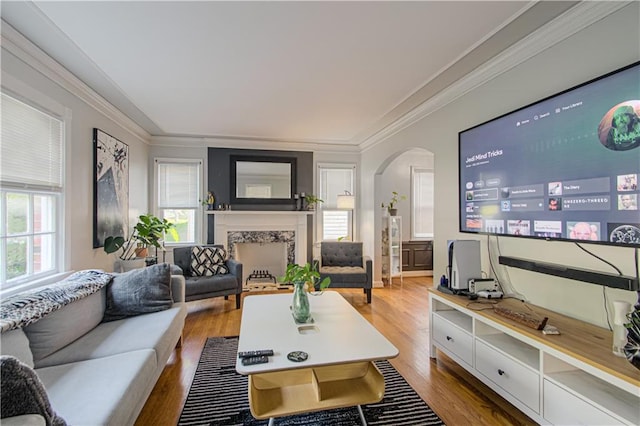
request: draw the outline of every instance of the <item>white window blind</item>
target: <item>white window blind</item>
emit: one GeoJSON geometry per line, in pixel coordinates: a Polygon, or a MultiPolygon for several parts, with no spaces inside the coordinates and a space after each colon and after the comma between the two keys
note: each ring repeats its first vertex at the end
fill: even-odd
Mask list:
{"type": "Polygon", "coordinates": [[[61,202],[63,187],[64,123],[60,119],[26,104],[2,92],[1,97],[2,114],[0,140],[0,266],[0,289],[4,290],[58,273],[62,266],[61,233],[61,202]]]}
{"type": "Polygon", "coordinates": [[[412,170],[412,221],[412,238],[428,238],[433,237],[434,194],[434,180],[433,171],[425,169],[420,169],[416,168],[412,170]]]}
{"type": "Polygon", "coordinates": [[[2,92],[2,121],[2,138],[0,142],[1,161],[0,174],[0,182],[5,186],[61,190],[63,182],[63,125],[62,121],[13,98],[2,92]]]}
{"type": "Polygon", "coordinates": [[[353,168],[340,168],[320,167],[320,183],[319,198],[323,200],[322,208],[331,209],[337,209],[337,196],[345,194],[345,190],[352,194],[353,194],[353,168]]]}
{"type": "Polygon", "coordinates": [[[167,243],[197,243],[202,219],[200,199],[202,172],[202,161],[189,159],[181,160],[172,160],[156,159],[157,207],[159,216],[173,223],[178,234],[178,240],[174,240],[170,233],[165,236],[167,243]]]}
{"type": "Polygon", "coordinates": [[[158,161],[158,207],[163,208],[171,207],[175,208],[182,207],[197,207],[199,204],[199,175],[200,163],[170,163],[158,161]]]}

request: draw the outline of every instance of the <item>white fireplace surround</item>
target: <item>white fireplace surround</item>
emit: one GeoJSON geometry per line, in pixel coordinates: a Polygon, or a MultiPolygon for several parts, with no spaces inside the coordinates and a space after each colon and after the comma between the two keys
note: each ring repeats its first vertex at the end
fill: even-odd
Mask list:
{"type": "Polygon", "coordinates": [[[235,255],[235,244],[240,243],[255,243],[284,242],[287,246],[287,263],[305,264],[307,260],[307,217],[314,213],[305,211],[210,211],[206,213],[214,215],[214,243],[224,245],[232,257],[235,255]]]}

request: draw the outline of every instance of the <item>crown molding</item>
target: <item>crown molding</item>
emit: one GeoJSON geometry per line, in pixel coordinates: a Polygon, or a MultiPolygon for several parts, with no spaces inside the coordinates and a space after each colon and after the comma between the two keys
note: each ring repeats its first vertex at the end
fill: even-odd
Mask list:
{"type": "Polygon", "coordinates": [[[307,151],[329,153],[333,152],[338,153],[360,153],[360,148],[356,145],[349,145],[326,143],[315,143],[299,141],[288,141],[257,139],[221,137],[167,136],[152,136],[150,142],[151,146],[173,147],[206,148],[210,147],[223,148],[250,149],[275,150],[300,151],[307,151]]]}
{"type": "Polygon", "coordinates": [[[148,145],[151,135],[69,71],[21,34],[3,19],[1,22],[2,48],[12,54],[31,67],[99,112],[103,114],[144,143],[148,145]]]}
{"type": "Polygon", "coordinates": [[[480,86],[580,31],[592,24],[628,5],[632,1],[616,2],[593,2],[589,1],[580,3],[507,49],[436,95],[432,97],[386,127],[366,139],[358,145],[362,152],[369,150],[397,133],[444,107],[474,89],[480,86]]]}

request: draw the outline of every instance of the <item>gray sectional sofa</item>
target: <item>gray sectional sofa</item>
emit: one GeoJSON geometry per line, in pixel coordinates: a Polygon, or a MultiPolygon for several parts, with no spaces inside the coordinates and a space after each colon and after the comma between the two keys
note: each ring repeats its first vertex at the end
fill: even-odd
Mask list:
{"type": "MultiPolygon", "coordinates": [[[[133,425],[157,381],[176,345],[180,343],[186,315],[185,294],[185,282],[183,276],[171,276],[170,281],[172,304],[169,308],[158,312],[140,314],[122,319],[104,322],[105,311],[112,298],[106,285],[97,292],[73,302],[45,316],[32,324],[1,333],[1,355],[12,355],[33,368],[45,388],[52,409],[70,425],[133,425]]],[[[32,420],[33,416],[2,419],[2,425],[17,424],[32,420]]]]}

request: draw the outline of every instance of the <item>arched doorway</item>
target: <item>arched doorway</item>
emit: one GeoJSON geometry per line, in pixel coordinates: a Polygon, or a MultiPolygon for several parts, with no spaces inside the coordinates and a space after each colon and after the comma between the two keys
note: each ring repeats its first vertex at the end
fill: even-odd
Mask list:
{"type": "Polygon", "coordinates": [[[387,205],[394,191],[406,198],[397,202],[398,215],[402,217],[402,240],[406,241],[420,239],[433,239],[433,188],[434,154],[423,148],[415,147],[394,153],[382,162],[376,171],[374,182],[375,206],[374,220],[375,224],[375,245],[374,280],[379,286],[382,281],[382,245],[383,223],[387,214],[386,210],[382,207],[382,203],[387,205]]]}

